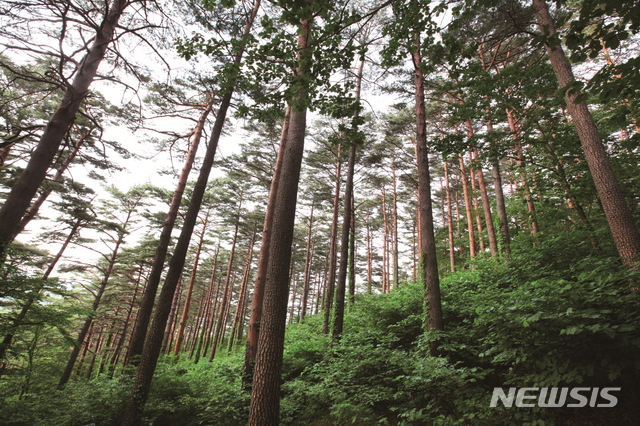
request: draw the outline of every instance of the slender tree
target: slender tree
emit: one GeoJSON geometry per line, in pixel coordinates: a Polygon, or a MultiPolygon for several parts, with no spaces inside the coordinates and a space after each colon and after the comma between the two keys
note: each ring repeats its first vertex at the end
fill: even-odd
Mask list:
{"type": "Polygon", "coordinates": [[[576,81],[571,66],[557,37],[554,21],[544,0],[532,0],[537,20],[546,37],[545,47],[561,90],[564,92],[564,98],[567,108],[582,144],[583,150],[619,254],[624,264],[631,266],[635,265],[640,255],[640,234],[618,183],[599,135],[597,127],[587,106],[580,96],[580,92],[575,86],[576,81]]]}
{"type": "Polygon", "coordinates": [[[64,137],[72,123],[83,101],[109,46],[113,42],[120,18],[127,7],[132,3],[128,0],[114,0],[104,4],[105,11],[102,21],[96,27],[94,38],[76,72],[72,83],[66,88],[64,96],[59,106],[49,121],[43,134],[26,167],[14,184],[3,205],[0,209],[0,259],[6,247],[15,237],[19,231],[20,222],[30,206],[32,200],[43,181],[64,137]]]}

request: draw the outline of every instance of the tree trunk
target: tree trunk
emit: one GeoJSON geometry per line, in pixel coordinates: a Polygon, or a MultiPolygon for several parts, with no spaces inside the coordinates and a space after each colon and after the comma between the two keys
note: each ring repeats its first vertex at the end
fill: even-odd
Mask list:
{"type": "Polygon", "coordinates": [[[242,282],[240,287],[237,306],[231,328],[231,331],[228,348],[229,353],[233,348],[234,339],[241,339],[240,324],[245,320],[245,310],[247,291],[253,255],[253,250],[255,242],[257,230],[254,229],[249,245],[243,276],[242,282]]]}
{"type": "Polygon", "coordinates": [[[310,287],[311,269],[312,260],[313,254],[313,216],[314,206],[312,203],[309,219],[305,259],[304,280],[304,285],[302,299],[301,318],[303,322],[306,315],[310,287]]]}
{"type": "Polygon", "coordinates": [[[259,326],[262,314],[264,294],[264,288],[269,257],[271,239],[275,205],[284,155],[287,147],[287,139],[291,110],[290,105],[286,110],[281,133],[280,143],[275,166],[271,182],[269,197],[266,209],[260,251],[253,294],[247,336],[247,344],[242,376],[243,387],[247,388],[251,385],[251,381],[253,376],[253,368],[257,352],[259,332],[259,326]]]}
{"type": "Polygon", "coordinates": [[[97,73],[98,67],[105,56],[107,48],[113,41],[118,22],[126,7],[130,4],[130,0],[114,0],[106,7],[107,13],[98,27],[92,43],[80,64],[72,83],[66,89],[62,101],[48,123],[38,145],[32,153],[29,162],[12,187],[0,211],[0,258],[2,258],[7,245],[15,238],[18,233],[20,222],[29,208],[32,199],[43,182],[64,137],[73,122],[81,104],[86,96],[87,92],[97,73]]]}
{"type": "Polygon", "coordinates": [[[184,334],[189,317],[193,290],[195,284],[201,251],[204,242],[210,209],[203,220],[203,225],[196,251],[186,295],[182,314],[176,338],[176,342],[174,348],[174,356],[179,356],[184,338],[184,334]]]}
{"type": "Polygon", "coordinates": [[[340,263],[337,282],[334,321],[332,337],[336,341],[340,340],[343,329],[346,289],[346,285],[349,256],[349,242],[352,208],[353,181],[354,176],[357,146],[352,144],[349,152],[347,178],[345,185],[343,226],[342,224],[340,263]]]}
{"type": "Polygon", "coordinates": [[[392,245],[393,279],[393,286],[395,290],[399,287],[399,253],[398,230],[398,219],[397,196],[397,184],[395,164],[395,149],[392,159],[392,206],[393,222],[392,245]]]}
{"type": "Polygon", "coordinates": [[[477,190],[476,183],[475,170],[473,164],[473,156],[470,150],[469,153],[469,174],[471,186],[471,197],[473,205],[473,209],[476,222],[476,227],[478,232],[477,236],[477,240],[479,243],[481,253],[484,252],[486,247],[485,242],[483,236],[483,228],[482,219],[480,216],[480,211],[476,194],[477,190]]]}
{"type": "MultiPolygon", "coordinates": [[[[498,255],[498,245],[491,211],[490,204],[483,172],[480,164],[479,163],[477,172],[478,180],[478,184],[480,192],[487,231],[489,242],[491,255],[495,257],[498,255]]],[[[472,153],[473,151],[474,160],[478,162],[478,153],[477,148],[473,148],[472,153]]]]}
{"type": "MultiPolygon", "coordinates": [[[[416,152],[418,171],[418,182],[421,236],[422,240],[420,255],[420,268],[419,275],[425,286],[425,303],[427,311],[426,320],[426,329],[430,331],[443,330],[443,321],[437,260],[436,245],[434,230],[431,195],[431,184],[426,139],[426,120],[424,86],[424,76],[421,66],[420,42],[419,35],[416,36],[415,50],[412,54],[415,76],[416,125],[417,129],[416,140],[416,152]]],[[[434,341],[430,346],[431,355],[437,355],[437,346],[434,341]]]]}
{"type": "Polygon", "coordinates": [[[472,261],[475,259],[476,253],[475,230],[474,232],[473,216],[471,207],[472,207],[468,186],[466,171],[463,157],[460,153],[459,157],[460,171],[463,190],[463,194],[467,219],[468,230],[469,240],[469,246],[470,256],[472,261]]]}
{"type": "Polygon", "coordinates": [[[220,308],[220,313],[216,330],[212,344],[212,348],[209,357],[209,362],[214,359],[218,346],[223,336],[227,321],[227,316],[233,290],[231,283],[231,278],[238,234],[240,214],[242,202],[241,200],[238,207],[236,215],[236,221],[228,263],[225,278],[225,284],[222,302],[220,308]]]}
{"type": "Polygon", "coordinates": [[[333,201],[333,211],[329,251],[329,261],[328,276],[325,285],[324,310],[324,318],[322,330],[322,334],[328,334],[330,327],[330,317],[334,299],[336,270],[337,264],[337,236],[339,213],[339,198],[341,178],[341,168],[342,162],[340,156],[342,148],[341,142],[338,147],[338,157],[336,165],[336,178],[333,201]]]}
{"type": "Polygon", "coordinates": [[[291,249],[294,231],[298,186],[303,153],[306,124],[306,105],[307,95],[304,78],[307,70],[302,68],[309,63],[308,40],[310,32],[310,21],[301,21],[298,38],[299,56],[299,67],[294,77],[302,80],[300,84],[295,102],[296,106],[292,112],[288,140],[278,192],[273,223],[273,235],[278,237],[272,241],[264,297],[264,307],[250,403],[249,426],[277,426],[279,422],[280,386],[288,298],[289,270],[291,259],[291,249]]]}
{"type": "Polygon", "coordinates": [[[448,221],[449,256],[450,262],[450,269],[453,273],[456,271],[455,264],[455,246],[453,228],[452,206],[451,199],[451,194],[449,177],[449,173],[448,162],[445,160],[443,163],[444,167],[444,171],[446,194],[446,198],[448,221]]]}
{"type": "Polygon", "coordinates": [[[532,197],[524,162],[524,153],[522,143],[520,139],[518,124],[512,110],[508,109],[506,110],[509,126],[516,144],[515,148],[517,159],[517,165],[521,172],[521,178],[523,186],[525,199],[530,218],[529,218],[531,225],[531,233],[535,235],[539,232],[539,229],[536,216],[536,212],[532,197]]]}
{"type": "Polygon", "coordinates": [[[201,115],[195,128],[193,137],[186,158],[170,203],[169,209],[157,245],[153,263],[138,312],[127,357],[127,362],[136,365],[142,352],[158,288],[164,267],[172,232],[176,221],[183,195],[191,169],[194,163],[206,120],[212,109],[212,99],[207,105],[201,115]]]}
{"type": "MultiPolygon", "coordinates": [[[[581,142],[584,153],[616,245],[618,251],[623,263],[629,266],[635,266],[640,254],[640,234],[637,229],[635,222],[614,174],[606,152],[601,140],[594,120],[585,102],[577,99],[579,93],[567,87],[575,81],[571,66],[560,44],[546,43],[546,49],[561,90],[565,90],[565,101],[581,142]]],[[[555,26],[546,4],[543,0],[532,0],[538,22],[544,29],[548,36],[555,37],[555,26]]]]}
{"type": "Polygon", "coordinates": [[[351,203],[351,228],[350,226],[351,232],[349,254],[349,303],[352,304],[355,302],[356,272],[355,256],[356,252],[356,233],[355,224],[356,226],[355,217],[355,198],[352,192],[351,203]]]}
{"type": "MultiPolygon", "coordinates": [[[[138,369],[131,393],[123,412],[121,426],[137,426],[140,421],[162,345],[163,336],[169,314],[174,293],[183,269],[190,241],[207,185],[215,154],[232,97],[233,89],[228,89],[221,101],[214,126],[197,181],[196,182],[184,221],[182,230],[175,249],[163,287],[159,295],[153,320],[142,352],[138,369]]],[[[253,8],[247,20],[243,34],[249,34],[254,19],[259,9],[260,0],[255,0],[253,8]]],[[[234,59],[234,63],[240,65],[244,49],[239,47],[234,59]]],[[[233,87],[233,82],[229,87],[233,87]]]]}

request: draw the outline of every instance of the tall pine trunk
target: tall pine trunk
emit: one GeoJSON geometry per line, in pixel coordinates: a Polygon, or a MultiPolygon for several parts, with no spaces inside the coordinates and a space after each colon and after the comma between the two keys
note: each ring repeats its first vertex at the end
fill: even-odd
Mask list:
{"type": "MultiPolygon", "coordinates": [[[[263,312],[252,388],[248,426],[275,426],[279,425],[280,383],[283,355],[289,286],[289,274],[299,179],[305,139],[307,90],[305,80],[306,71],[301,65],[296,71],[295,78],[301,80],[291,115],[287,146],[283,160],[283,165],[275,208],[268,268],[266,277],[263,312]]],[[[299,64],[308,64],[310,25],[310,21],[301,21],[298,38],[299,56],[299,64]]]]}
{"type": "Polygon", "coordinates": [[[137,365],[140,356],[142,351],[158,288],[161,278],[173,230],[189,175],[194,163],[206,120],[212,109],[212,99],[201,114],[196,126],[194,132],[177,185],[172,197],[167,215],[158,242],[150,274],[145,288],[133,331],[127,358],[127,362],[137,365]]]}
{"type": "MultiPolygon", "coordinates": [[[[420,265],[419,275],[425,287],[426,323],[426,330],[431,331],[444,330],[437,260],[436,245],[433,220],[431,193],[431,182],[426,140],[426,123],[424,75],[421,65],[420,38],[416,34],[415,50],[412,54],[415,76],[416,130],[416,152],[418,172],[418,184],[421,234],[420,265]]],[[[435,342],[430,345],[430,353],[435,356],[438,350],[435,342]]]]}
{"type": "Polygon", "coordinates": [[[264,288],[269,257],[271,237],[275,206],[284,155],[286,150],[290,116],[292,107],[288,107],[285,113],[279,147],[270,187],[269,197],[265,213],[261,244],[254,287],[247,333],[247,344],[243,369],[242,381],[244,387],[249,387],[253,376],[253,368],[257,351],[259,332],[259,326],[262,314],[264,295],[264,288]]]}
{"type": "Polygon", "coordinates": [[[203,225],[202,229],[196,250],[195,256],[185,298],[184,306],[177,333],[175,346],[174,347],[174,355],[179,356],[183,343],[186,326],[189,319],[193,291],[195,284],[200,257],[204,241],[210,211],[209,209],[203,221],[203,225]]]}
{"type": "MultiPolygon", "coordinates": [[[[343,220],[341,238],[341,245],[340,262],[336,293],[336,302],[333,331],[332,336],[334,340],[340,340],[343,330],[347,277],[349,263],[350,235],[353,210],[353,194],[355,167],[357,148],[356,143],[352,141],[350,145],[348,161],[348,167],[345,188],[343,220]]],[[[394,248],[394,276],[395,288],[398,284],[397,237],[397,218],[396,195],[395,166],[393,164],[394,212],[394,229],[395,235],[394,248]]],[[[360,102],[361,86],[364,65],[364,57],[361,57],[356,77],[355,101],[360,102]]],[[[353,119],[357,119],[360,111],[356,111],[353,119]]]]}
{"type": "Polygon", "coordinates": [[[73,122],[90,86],[97,74],[97,69],[104,58],[108,47],[113,41],[119,20],[124,11],[130,5],[130,0],[114,0],[108,4],[105,4],[106,14],[98,27],[93,40],[81,62],[72,83],[66,89],[60,104],[49,121],[35,149],[31,154],[29,162],[12,187],[3,205],[0,209],[0,259],[2,258],[7,245],[15,238],[19,231],[20,223],[28,209],[33,198],[44,180],[63,139],[73,122]]]}
{"type": "Polygon", "coordinates": [[[448,219],[447,221],[448,229],[449,249],[450,269],[452,272],[456,272],[455,263],[455,245],[453,227],[452,207],[450,183],[448,162],[446,160],[443,162],[444,168],[445,185],[446,195],[447,215],[448,219]]]}
{"type": "MultiPolygon", "coordinates": [[[[185,216],[182,230],[174,251],[166,278],[158,299],[153,319],[145,342],[137,372],[130,396],[125,406],[122,417],[122,426],[135,426],[139,424],[162,346],[164,332],[171,308],[174,293],[181,275],[193,230],[195,226],[213,164],[215,154],[233,94],[233,78],[230,87],[222,97],[210,139],[192,195],[187,212],[185,216]]],[[[243,34],[248,36],[260,4],[260,0],[255,0],[253,9],[247,19],[243,34]]],[[[240,66],[244,51],[243,47],[239,47],[234,59],[234,64],[240,66]]]]}
{"type": "MultiPolygon", "coordinates": [[[[594,120],[585,102],[577,99],[579,94],[576,90],[572,90],[567,87],[575,81],[571,66],[560,44],[547,42],[546,49],[550,61],[559,84],[560,89],[565,90],[564,96],[568,111],[576,128],[592,176],[619,254],[624,264],[631,266],[635,265],[640,255],[640,234],[616,178],[601,140],[594,120]]],[[[555,24],[544,0],[532,0],[537,20],[549,37],[556,37],[555,24]]]]}
{"type": "Polygon", "coordinates": [[[341,176],[341,167],[342,163],[340,154],[342,149],[341,143],[338,147],[338,156],[336,166],[336,178],[333,201],[333,211],[332,222],[329,246],[329,264],[325,286],[324,307],[324,318],[322,330],[322,334],[328,334],[330,327],[331,310],[332,310],[334,301],[335,283],[337,260],[337,235],[339,215],[339,199],[341,176]]]}

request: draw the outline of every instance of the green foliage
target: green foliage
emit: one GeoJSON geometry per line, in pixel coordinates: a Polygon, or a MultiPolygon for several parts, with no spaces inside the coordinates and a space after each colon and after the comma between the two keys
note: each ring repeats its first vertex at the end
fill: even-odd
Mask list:
{"type": "MultiPolygon", "coordinates": [[[[489,408],[489,401],[494,387],[555,386],[620,386],[631,394],[636,387],[633,383],[638,374],[640,349],[640,313],[637,309],[638,296],[630,290],[638,284],[639,273],[622,268],[617,259],[591,255],[588,242],[581,247],[575,243],[583,234],[559,234],[532,248],[515,245],[509,263],[501,264],[489,259],[478,262],[477,270],[460,272],[445,279],[443,285],[446,332],[436,336],[422,333],[422,287],[407,283],[389,295],[376,295],[359,298],[347,318],[343,339],[322,354],[316,340],[308,343],[299,330],[289,336],[295,341],[295,354],[315,353],[297,365],[296,374],[285,374],[282,425],[316,424],[323,425],[338,424],[449,425],[466,424],[519,425],[563,424],[577,414],[563,409],[517,409],[489,408]],[[428,357],[428,343],[437,336],[440,342],[441,358],[428,357]]],[[[623,403],[621,410],[630,410],[623,403]]]]}
{"type": "MultiPolygon", "coordinates": [[[[240,390],[240,371],[242,364],[240,356],[217,359],[211,363],[193,364],[192,360],[177,363],[163,362],[158,366],[145,412],[143,425],[168,425],[212,425],[235,426],[244,422],[248,412],[248,394],[240,390]]],[[[131,386],[131,376],[121,376],[113,379],[103,375],[89,381],[77,381],[63,391],[49,390],[19,396],[8,392],[7,381],[0,384],[0,396],[3,400],[3,413],[13,413],[9,418],[0,418],[0,426],[38,426],[43,425],[76,426],[87,425],[106,426],[119,424],[119,417],[131,386]]]]}

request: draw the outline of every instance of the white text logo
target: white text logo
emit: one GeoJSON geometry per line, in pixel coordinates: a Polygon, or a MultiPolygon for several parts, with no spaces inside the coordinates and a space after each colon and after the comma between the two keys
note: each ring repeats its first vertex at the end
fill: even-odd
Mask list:
{"type": "Polygon", "coordinates": [[[502,388],[494,388],[490,406],[497,407],[498,401],[502,402],[504,407],[511,407],[515,404],[516,407],[533,407],[537,406],[546,408],[571,407],[615,407],[618,400],[611,392],[620,391],[620,387],[591,388],[589,387],[564,388],[550,387],[531,387],[519,388],[511,387],[506,394],[502,388]],[[567,404],[568,395],[573,401],[567,404]]]}

